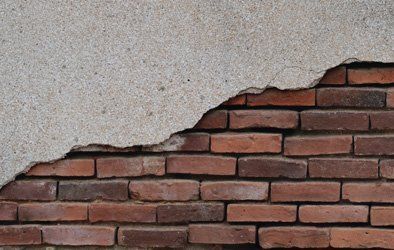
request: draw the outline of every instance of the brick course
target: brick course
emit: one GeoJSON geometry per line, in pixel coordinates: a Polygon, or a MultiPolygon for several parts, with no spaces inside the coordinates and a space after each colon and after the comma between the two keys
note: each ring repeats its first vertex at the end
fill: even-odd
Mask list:
{"type": "Polygon", "coordinates": [[[245,94],[232,98],[204,115],[194,127],[175,134],[162,143],[150,146],[135,146],[132,152],[116,149],[102,153],[103,147],[94,147],[92,152],[77,151],[56,162],[37,164],[0,189],[0,247],[20,248],[93,247],[139,249],[222,249],[228,249],[311,248],[325,249],[346,248],[394,249],[394,99],[393,64],[375,64],[342,65],[329,70],[315,87],[302,90],[285,90],[269,89],[260,94],[245,94]]]}

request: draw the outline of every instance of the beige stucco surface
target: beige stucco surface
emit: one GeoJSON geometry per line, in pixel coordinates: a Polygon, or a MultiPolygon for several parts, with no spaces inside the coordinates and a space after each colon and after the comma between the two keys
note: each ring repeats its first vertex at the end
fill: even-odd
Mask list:
{"type": "Polygon", "coordinates": [[[58,159],[76,145],[107,144],[120,147],[161,142],[173,133],[192,126],[208,110],[249,87],[263,88],[268,85],[280,88],[301,88],[314,84],[327,69],[350,59],[387,62],[394,61],[393,43],[394,1],[370,0],[356,1],[256,1],[164,0],[107,1],[1,0],[0,5],[0,186],[35,162],[58,159]]]}

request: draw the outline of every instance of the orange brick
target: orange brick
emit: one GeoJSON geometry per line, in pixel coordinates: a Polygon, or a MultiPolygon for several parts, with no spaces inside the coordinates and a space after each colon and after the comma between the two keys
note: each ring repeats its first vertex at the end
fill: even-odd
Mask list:
{"type": "Polygon", "coordinates": [[[279,134],[250,133],[241,133],[237,134],[233,133],[225,133],[221,134],[215,134],[211,136],[211,151],[218,153],[277,153],[281,152],[281,146],[282,136],[279,134]]]}
{"type": "Polygon", "coordinates": [[[286,90],[270,89],[266,89],[263,93],[259,94],[248,94],[247,101],[247,106],[315,106],[315,89],[297,90],[286,90]]]}
{"type": "Polygon", "coordinates": [[[295,222],[297,214],[297,206],[287,205],[276,205],[254,204],[230,204],[227,208],[227,221],[232,222],[295,222]]]}
{"type": "Polygon", "coordinates": [[[302,205],[299,209],[299,217],[301,222],[308,223],[363,223],[368,222],[369,206],[344,205],[302,205]]]}
{"type": "Polygon", "coordinates": [[[89,205],[89,220],[92,222],[106,222],[110,221],[117,222],[156,222],[156,205],[150,204],[146,204],[114,203],[93,203],[89,205]]]}
{"type": "Polygon", "coordinates": [[[373,206],[370,213],[371,219],[371,225],[376,226],[393,226],[394,224],[394,207],[382,206],[373,206]]]}
{"type": "Polygon", "coordinates": [[[379,249],[384,248],[392,249],[394,245],[394,230],[390,229],[382,229],[364,228],[351,227],[347,228],[331,228],[331,236],[330,245],[335,248],[359,248],[357,249],[366,248],[375,248],[379,249]]]}
{"type": "Polygon", "coordinates": [[[370,68],[364,68],[352,69],[348,69],[348,78],[349,84],[387,84],[394,83],[394,67],[383,67],[375,68],[377,67],[374,67],[370,68]]]}

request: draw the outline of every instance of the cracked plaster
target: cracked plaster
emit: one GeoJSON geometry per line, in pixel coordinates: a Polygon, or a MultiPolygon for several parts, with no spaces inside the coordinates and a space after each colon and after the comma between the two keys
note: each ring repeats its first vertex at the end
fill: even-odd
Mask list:
{"type": "Polygon", "coordinates": [[[394,2],[377,0],[353,1],[231,1],[186,0],[158,1],[150,0],[121,1],[40,1],[2,0],[0,7],[0,186],[36,162],[56,160],[78,145],[103,144],[121,147],[159,143],[173,133],[193,126],[205,112],[245,89],[264,89],[267,85],[284,89],[303,88],[314,85],[326,70],[348,60],[394,62],[393,44],[394,2]]]}

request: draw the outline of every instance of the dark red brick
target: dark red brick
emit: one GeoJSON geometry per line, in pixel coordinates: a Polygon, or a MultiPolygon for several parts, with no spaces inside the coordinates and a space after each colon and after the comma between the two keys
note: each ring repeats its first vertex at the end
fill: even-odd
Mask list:
{"type": "Polygon", "coordinates": [[[379,67],[373,67],[371,68],[364,68],[348,69],[348,80],[349,84],[387,84],[394,83],[394,67],[383,67],[385,68],[379,67]]]}
{"type": "Polygon", "coordinates": [[[315,89],[297,90],[280,90],[271,88],[273,89],[266,89],[263,93],[259,94],[249,94],[247,98],[247,105],[250,106],[315,106],[315,89]]]}
{"type": "Polygon", "coordinates": [[[281,148],[282,136],[279,134],[257,133],[224,133],[222,134],[215,134],[211,136],[211,151],[218,153],[277,153],[281,152],[281,148]]]}
{"type": "Polygon", "coordinates": [[[227,157],[207,155],[175,155],[167,157],[167,173],[189,174],[212,175],[235,175],[236,169],[236,163],[237,159],[232,157],[227,157]]]}
{"type": "Polygon", "coordinates": [[[19,220],[24,221],[82,221],[87,220],[87,204],[79,203],[30,203],[26,204],[19,204],[19,220]]]}
{"type": "Polygon", "coordinates": [[[344,85],[346,82],[346,67],[344,66],[340,66],[338,67],[332,68],[328,70],[327,71],[320,81],[319,84],[341,85],[344,85]]]}
{"type": "Polygon", "coordinates": [[[18,206],[17,203],[11,202],[0,202],[0,221],[15,221],[17,218],[17,210],[18,206]]]}
{"type": "Polygon", "coordinates": [[[394,88],[390,88],[387,92],[387,94],[386,103],[387,107],[394,108],[394,88]]]}
{"type": "Polygon", "coordinates": [[[230,111],[230,128],[233,129],[256,128],[272,128],[293,129],[298,127],[298,112],[294,111],[276,110],[236,110],[234,111],[230,111]]]}
{"type": "Polygon", "coordinates": [[[0,200],[28,200],[47,201],[56,200],[56,188],[57,184],[56,181],[47,181],[35,180],[33,181],[13,181],[9,183],[0,190],[0,200]]]}
{"type": "Polygon", "coordinates": [[[222,106],[241,106],[246,104],[246,94],[242,94],[244,95],[239,95],[231,98],[225,102],[220,105],[222,106]]]}
{"type": "Polygon", "coordinates": [[[194,203],[183,203],[163,204],[158,206],[157,211],[157,217],[159,223],[180,223],[199,222],[222,221],[224,217],[224,204],[216,202],[196,202],[194,203]]]}
{"type": "Polygon", "coordinates": [[[368,222],[369,206],[344,205],[303,205],[299,207],[299,218],[301,222],[306,223],[364,223],[368,222]]]}
{"type": "Polygon", "coordinates": [[[101,158],[97,159],[97,178],[120,177],[129,177],[150,175],[154,175],[161,176],[165,174],[165,157],[159,157],[151,156],[147,157],[141,156],[143,157],[121,157],[101,158]]]}
{"type": "Polygon", "coordinates": [[[394,130],[394,111],[384,111],[380,112],[374,112],[370,114],[371,128],[371,129],[380,130],[394,130]]]}
{"type": "Polygon", "coordinates": [[[43,163],[32,167],[26,174],[28,176],[82,176],[80,177],[93,176],[94,174],[94,159],[69,159],[57,161],[53,163],[43,163]]]}
{"type": "Polygon", "coordinates": [[[190,224],[189,227],[189,243],[214,244],[246,244],[255,243],[255,239],[256,229],[254,226],[232,225],[222,224],[190,224]]]}
{"type": "Polygon", "coordinates": [[[58,196],[60,200],[90,201],[95,200],[128,200],[128,181],[106,181],[102,180],[98,181],[92,181],[59,181],[59,192],[58,196]]]}
{"type": "Polygon", "coordinates": [[[201,199],[204,200],[266,200],[268,197],[268,192],[269,184],[265,182],[259,182],[237,181],[207,181],[201,183],[201,199]]]}
{"type": "Polygon", "coordinates": [[[92,222],[106,222],[110,221],[117,222],[156,222],[156,205],[152,204],[143,204],[121,203],[93,203],[89,205],[89,220],[92,222]]]}
{"type": "Polygon", "coordinates": [[[368,248],[383,249],[381,248],[391,249],[394,245],[394,230],[390,229],[383,229],[365,228],[350,227],[346,228],[332,228],[330,232],[331,232],[331,236],[330,245],[335,248],[352,248],[361,249],[368,248]]]}
{"type": "Polygon", "coordinates": [[[354,150],[356,155],[394,155],[394,136],[392,135],[362,135],[358,136],[355,136],[354,141],[354,150]]]}
{"type": "Polygon", "coordinates": [[[8,225],[6,226],[0,226],[0,246],[7,246],[36,245],[41,244],[41,233],[40,226],[34,225],[8,225]]]}
{"type": "Polygon", "coordinates": [[[312,110],[308,111],[304,111],[300,113],[301,121],[301,129],[303,130],[342,131],[365,131],[369,129],[369,118],[368,114],[364,112],[348,111],[327,111],[312,110]]]}
{"type": "Polygon", "coordinates": [[[393,226],[394,224],[394,207],[384,206],[372,206],[371,209],[370,213],[371,221],[371,225],[376,226],[393,226]]]}
{"type": "Polygon", "coordinates": [[[290,156],[320,155],[346,154],[349,154],[352,150],[352,135],[343,135],[333,136],[327,135],[329,136],[300,136],[286,137],[284,143],[284,154],[290,156]]]}
{"type": "Polygon", "coordinates": [[[223,129],[227,127],[227,111],[225,110],[217,110],[206,113],[196,125],[194,128],[197,129],[223,129]]]}
{"type": "Polygon", "coordinates": [[[342,197],[344,200],[348,200],[352,202],[377,202],[394,203],[394,183],[375,183],[344,183],[342,187],[342,197]]]}
{"type": "Polygon", "coordinates": [[[380,176],[384,178],[390,179],[394,179],[394,159],[385,159],[380,161],[380,176]]]}
{"type": "Polygon", "coordinates": [[[256,177],[277,178],[281,177],[290,178],[306,178],[307,170],[307,162],[304,160],[295,160],[284,158],[272,158],[255,156],[253,157],[243,157],[239,158],[238,162],[239,176],[244,177],[256,177]]]}
{"type": "Polygon", "coordinates": [[[121,246],[150,248],[150,247],[173,248],[183,248],[187,243],[187,227],[148,227],[136,226],[134,227],[120,227],[118,231],[118,244],[121,246]]]}
{"type": "Polygon", "coordinates": [[[386,97],[384,89],[360,88],[323,88],[317,90],[317,106],[328,107],[353,107],[360,108],[358,107],[369,108],[379,108],[385,106],[385,99],[386,97]]]}
{"type": "Polygon", "coordinates": [[[271,183],[271,202],[300,202],[304,201],[309,202],[335,202],[339,201],[340,197],[340,182],[279,182],[275,183],[271,183]]]}

